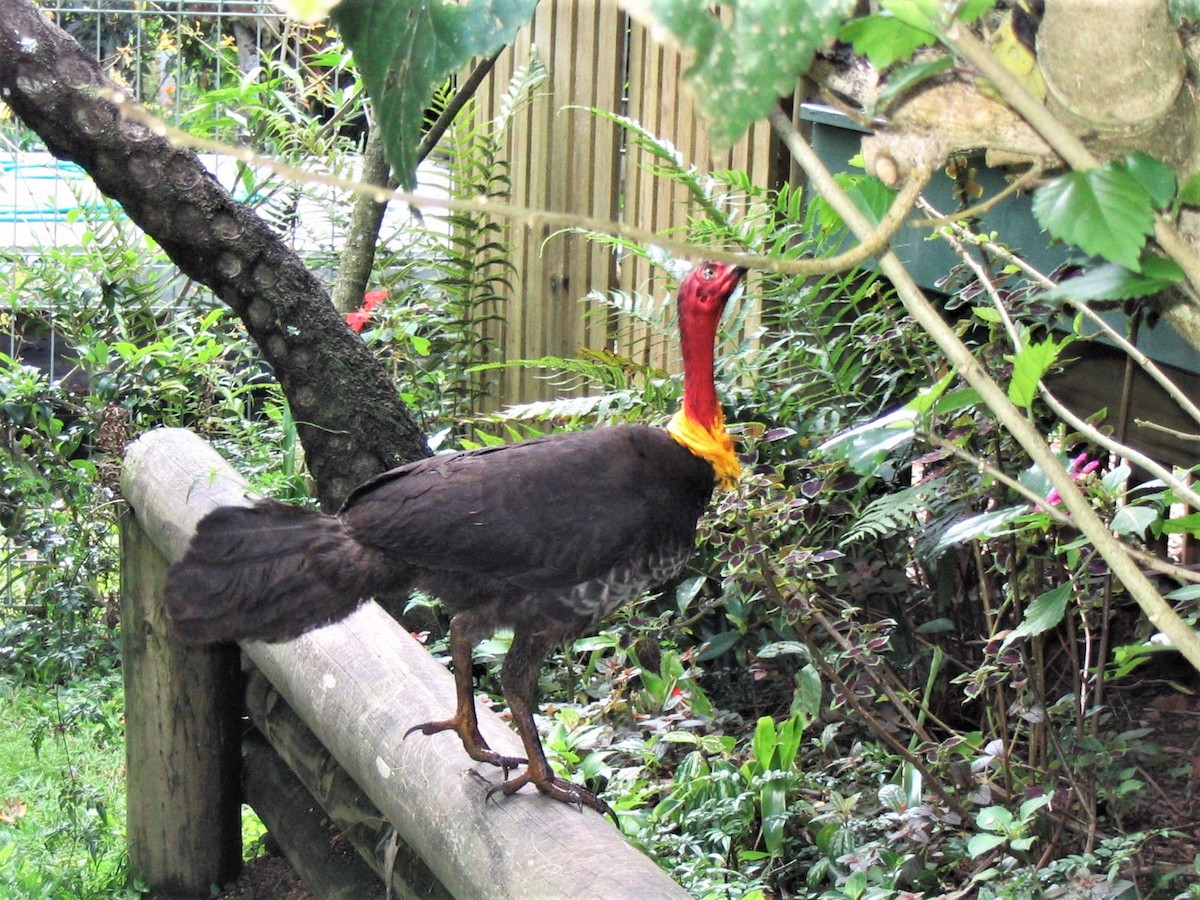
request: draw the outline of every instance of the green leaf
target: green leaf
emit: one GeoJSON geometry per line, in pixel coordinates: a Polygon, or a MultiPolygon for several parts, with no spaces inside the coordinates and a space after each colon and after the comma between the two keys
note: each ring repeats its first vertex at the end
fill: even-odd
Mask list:
{"type": "Polygon", "coordinates": [[[1006,840],[1004,835],[988,833],[980,833],[972,836],[968,842],[967,847],[968,855],[972,858],[976,858],[991,850],[1004,844],[1006,840]]]}
{"type": "Polygon", "coordinates": [[[1037,390],[1041,379],[1057,361],[1061,350],[1069,341],[1069,337],[1058,343],[1052,337],[1040,342],[1028,342],[1017,354],[1004,357],[1013,363],[1013,371],[1008,390],[1009,399],[1018,406],[1028,409],[1037,395],[1037,390]]]}
{"type": "Polygon", "coordinates": [[[1063,619],[1072,584],[1068,582],[1042,594],[1033,601],[1026,610],[1023,622],[1005,638],[1002,646],[1007,646],[1019,638],[1037,636],[1057,626],[1063,619]]]}
{"type": "Polygon", "coordinates": [[[763,841],[772,856],[778,856],[783,848],[787,815],[787,804],[785,785],[777,781],[770,781],[762,786],[759,797],[761,814],[763,841]]]}
{"type": "Polygon", "coordinates": [[[1184,273],[1177,263],[1165,258],[1147,256],[1142,261],[1140,273],[1112,263],[1106,263],[1091,268],[1079,276],[1065,280],[1041,295],[1041,299],[1100,300],[1125,300],[1148,296],[1158,293],[1184,280],[1184,273]]]}
{"type": "Polygon", "coordinates": [[[714,634],[704,646],[703,650],[694,656],[697,661],[703,661],[717,658],[726,652],[741,640],[742,636],[740,632],[733,630],[714,634]]]}
{"type": "Polygon", "coordinates": [[[416,149],[421,139],[424,112],[435,91],[455,72],[464,67],[474,57],[488,57],[513,39],[515,31],[531,19],[537,0],[342,0],[331,16],[347,45],[351,48],[377,112],[377,120],[383,131],[388,160],[402,184],[411,189],[416,179],[416,149]]]}
{"type": "Polygon", "coordinates": [[[1128,505],[1120,507],[1110,523],[1110,527],[1116,534],[1121,535],[1133,534],[1139,537],[1144,537],[1148,527],[1160,517],[1155,509],[1149,507],[1128,505]]]}
{"type": "MultiPolygon", "coordinates": [[[[1179,201],[1185,205],[1192,206],[1200,206],[1200,172],[1189,177],[1184,183],[1179,192],[1179,201]]],[[[1200,0],[1196,1],[1200,4],[1200,0]]]]}
{"type": "Polygon", "coordinates": [[[976,813],[976,822],[977,826],[988,831],[1007,832],[1011,827],[1013,819],[1012,813],[1004,807],[998,806],[988,806],[976,813]]]}
{"type": "Polygon", "coordinates": [[[1118,161],[1149,194],[1159,209],[1167,207],[1175,197],[1177,181],[1174,171],[1165,163],[1142,152],[1138,151],[1126,155],[1122,160],[1118,161]]]}
{"type": "Polygon", "coordinates": [[[1193,513],[1188,515],[1169,519],[1164,522],[1161,529],[1163,534],[1182,533],[1189,533],[1200,537],[1200,513],[1193,513]]]}
{"type": "Polygon", "coordinates": [[[1176,601],[1193,600],[1200,599],[1200,584],[1191,584],[1176,589],[1165,595],[1165,599],[1176,601]]]}
{"type": "Polygon", "coordinates": [[[994,535],[999,528],[1026,512],[1028,507],[1024,505],[1018,505],[984,513],[959,521],[944,531],[934,548],[934,553],[939,553],[951,546],[987,535],[994,535]]]}
{"type": "MultiPolygon", "coordinates": [[[[894,199],[894,192],[875,176],[852,173],[838,173],[834,178],[854,203],[876,226],[889,209],[894,199]]],[[[845,227],[842,219],[823,197],[815,196],[811,201],[815,217],[822,230],[831,231],[845,227]]]]}
{"type": "Polygon", "coordinates": [[[842,28],[839,37],[852,45],[855,53],[866,57],[876,70],[881,71],[895,63],[910,58],[918,48],[932,44],[936,41],[936,35],[927,29],[918,28],[891,14],[868,15],[851,21],[842,28]]]}
{"type": "Polygon", "coordinates": [[[770,716],[761,716],[757,722],[752,741],[752,748],[755,759],[761,771],[771,769],[776,741],[776,731],[774,721],[770,716]]]}
{"type": "Polygon", "coordinates": [[[816,52],[829,44],[855,7],[853,0],[746,0],[737,4],[736,14],[729,26],[722,24],[710,11],[712,4],[705,0],[650,0],[649,13],[683,45],[694,52],[697,60],[685,75],[693,89],[698,106],[708,121],[711,139],[720,146],[731,146],[753,122],[770,114],[779,96],[793,93],[798,78],[807,72],[816,52]]]}
{"type": "Polygon", "coordinates": [[[822,683],[820,674],[812,664],[807,664],[795,676],[796,685],[794,689],[791,707],[792,715],[797,717],[806,723],[811,723],[817,720],[821,712],[823,693],[822,683]]]}
{"type": "Polygon", "coordinates": [[[854,471],[860,474],[871,474],[892,451],[913,441],[917,416],[911,409],[901,408],[880,418],[837,435],[821,445],[820,450],[844,459],[854,471]]]}
{"type": "Polygon", "coordinates": [[[946,395],[935,404],[933,411],[938,414],[949,414],[965,408],[981,405],[982,399],[975,388],[962,388],[946,395]]]}
{"type": "Polygon", "coordinates": [[[1084,172],[1074,171],[1063,174],[1038,190],[1034,197],[1032,206],[1036,219],[1052,236],[1078,247],[1090,255],[1100,256],[1134,271],[1140,271],[1140,255],[1147,236],[1153,231],[1155,210],[1153,196],[1123,165],[1110,163],[1084,172]]]}

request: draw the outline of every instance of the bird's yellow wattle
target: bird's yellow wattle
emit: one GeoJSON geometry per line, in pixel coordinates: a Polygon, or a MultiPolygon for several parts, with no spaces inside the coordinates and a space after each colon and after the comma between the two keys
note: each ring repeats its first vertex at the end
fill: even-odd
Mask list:
{"type": "Polygon", "coordinates": [[[718,412],[716,420],[711,426],[706,427],[687,415],[684,409],[680,409],[668,423],[667,430],[674,440],[694,454],[706,460],[713,466],[719,486],[725,489],[735,488],[740,474],[740,463],[734,451],[731,437],[724,428],[723,416],[718,412]]]}

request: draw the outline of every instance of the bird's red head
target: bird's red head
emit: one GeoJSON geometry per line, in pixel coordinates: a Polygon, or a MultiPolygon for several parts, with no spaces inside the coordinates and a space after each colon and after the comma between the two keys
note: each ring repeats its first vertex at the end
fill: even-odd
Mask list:
{"type": "Polygon", "coordinates": [[[678,295],[679,326],[684,376],[684,394],[682,407],[668,428],[676,440],[713,464],[720,482],[728,486],[736,480],[738,465],[729,436],[725,432],[723,415],[716,396],[714,377],[714,347],[719,320],[728,301],[734,296],[747,270],[735,265],[702,261],[680,283],[678,295]]]}
{"type": "Polygon", "coordinates": [[[702,262],[693,268],[681,282],[678,295],[681,316],[686,312],[694,312],[702,315],[706,312],[719,318],[726,304],[730,300],[747,272],[745,268],[733,265],[710,262],[702,262]]]}

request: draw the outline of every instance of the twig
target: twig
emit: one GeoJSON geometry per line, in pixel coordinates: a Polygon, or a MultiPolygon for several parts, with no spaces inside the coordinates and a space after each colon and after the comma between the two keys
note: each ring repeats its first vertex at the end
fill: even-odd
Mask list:
{"type": "MultiPolygon", "coordinates": [[[[1081,530],[1102,555],[1149,619],[1196,668],[1200,671],[1200,635],[1179,617],[1141,570],[1135,566],[1038,431],[1008,397],[925,296],[899,258],[890,251],[879,258],[881,271],[892,283],[906,309],[940,347],[945,355],[1046,475],[1081,530]]],[[[778,108],[770,116],[771,123],[814,186],[860,240],[871,233],[871,224],[841,188],[787,116],[778,108]]]]}
{"type": "Polygon", "coordinates": [[[993,197],[967,208],[948,215],[943,215],[934,211],[931,218],[915,220],[908,224],[917,227],[939,228],[979,216],[993,208],[1006,198],[1037,182],[1045,172],[1044,166],[1038,162],[993,197]]]}
{"type": "MultiPolygon", "coordinates": [[[[993,85],[1008,104],[1028,122],[1067,164],[1076,170],[1083,171],[1096,167],[1099,163],[1091,151],[1036,98],[1021,83],[968,28],[955,20],[945,31],[942,36],[947,45],[968,62],[993,85]]],[[[1200,258],[1175,227],[1162,213],[1155,217],[1155,239],[1171,259],[1181,266],[1194,291],[1186,293],[1193,305],[1199,302],[1194,292],[1200,290],[1200,258]]]]}
{"type": "Polygon", "coordinates": [[[326,173],[309,172],[260,154],[251,149],[197,136],[165,123],[119,92],[101,91],[101,95],[117,106],[122,116],[169,140],[172,145],[232,157],[295,181],[322,184],[335,189],[366,196],[381,204],[396,199],[419,209],[432,209],[489,215],[511,221],[532,230],[545,228],[594,232],[646,245],[656,245],[680,257],[701,258],[789,276],[822,275],[844,271],[862,264],[882,253],[903,223],[931,174],[926,169],[910,173],[883,219],[860,235],[860,244],[844,253],[822,258],[790,259],[733,251],[673,239],[662,234],[603,218],[512,205],[478,197],[469,200],[425,195],[363,183],[326,173]]]}
{"type": "Polygon", "coordinates": [[[1190,433],[1184,432],[1174,429],[1149,421],[1135,418],[1134,422],[1137,426],[1167,434],[1183,441],[1192,442],[1200,442],[1200,434],[1190,433]]]}

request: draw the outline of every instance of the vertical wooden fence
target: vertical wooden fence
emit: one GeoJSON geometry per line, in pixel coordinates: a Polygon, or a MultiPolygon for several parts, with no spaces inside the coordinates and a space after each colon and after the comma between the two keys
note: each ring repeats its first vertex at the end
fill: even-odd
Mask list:
{"type": "MultiPolygon", "coordinates": [[[[126,457],[121,488],[132,510],[123,525],[123,611],[127,718],[130,864],[157,892],[201,898],[236,872],[240,850],[239,808],[244,795],[279,833],[280,842],[310,886],[322,881],[321,897],[373,897],[359,869],[337,853],[338,845],[352,844],[370,867],[384,872],[404,896],[487,898],[571,897],[684,898],[685,893],[624,839],[609,820],[589,810],[579,811],[529,790],[485,803],[498,770],[471,762],[452,733],[403,739],[411,725],[447,716],[454,708],[453,677],[373,602],[339,623],[283,644],[243,643],[240,650],[256,671],[243,694],[236,647],[192,648],[170,640],[159,601],[167,564],[183,554],[197,521],[215,506],[246,504],[246,484],[206,443],[183,429],[159,429],[133,442],[126,457]]],[[[520,757],[520,740],[495,714],[480,706],[480,727],[493,749],[520,757]]]]}
{"type": "MultiPolygon", "coordinates": [[[[642,153],[628,146],[619,126],[588,111],[593,107],[632,118],[677,148],[686,162],[706,171],[729,168],[746,169],[755,185],[775,186],[788,174],[779,167],[779,147],[766,123],[759,123],[731,149],[715,149],[681,79],[688,65],[680,53],[651,39],[643,27],[629,20],[615,0],[555,0],[539,4],[534,19],[502,54],[479,95],[481,117],[494,118],[516,68],[526,63],[534,47],[551,75],[535,102],[516,117],[506,137],[504,156],[511,165],[514,203],[526,207],[607,219],[658,232],[682,229],[695,208],[683,190],[648,172],[642,153]]],[[[634,327],[618,333],[600,305],[581,301],[592,291],[632,290],[663,294],[669,286],[644,263],[633,260],[618,261],[612,252],[580,235],[521,228],[509,232],[519,276],[501,314],[506,318],[492,334],[508,360],[575,355],[580,347],[615,350],[639,362],[670,369],[677,365],[677,353],[671,340],[653,340],[634,327]]],[[[526,369],[511,369],[504,374],[498,395],[505,404],[544,399],[562,391],[526,369]]]]}

